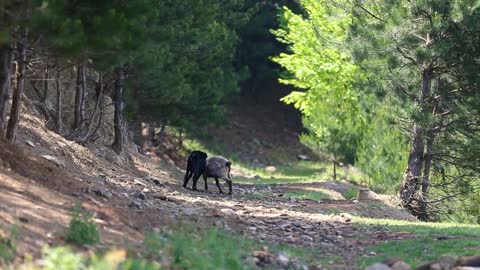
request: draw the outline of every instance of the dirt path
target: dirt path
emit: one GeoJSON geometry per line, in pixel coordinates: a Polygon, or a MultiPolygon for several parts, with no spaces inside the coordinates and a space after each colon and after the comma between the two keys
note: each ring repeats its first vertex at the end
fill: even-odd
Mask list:
{"type": "Polygon", "coordinates": [[[413,219],[408,215],[390,205],[386,201],[357,202],[341,198],[343,185],[339,182],[327,182],[303,184],[265,185],[250,185],[234,183],[234,196],[219,195],[215,185],[210,183],[210,191],[194,191],[181,188],[183,172],[172,164],[134,152],[119,158],[107,148],[89,148],[67,141],[62,137],[44,130],[39,123],[33,121],[23,128],[28,131],[21,134],[17,145],[10,146],[0,142],[0,189],[0,213],[1,233],[4,237],[12,226],[19,227],[18,260],[22,260],[24,254],[31,254],[36,258],[44,245],[64,245],[64,232],[70,218],[70,211],[76,201],[80,201],[84,207],[95,214],[95,220],[99,226],[102,241],[97,248],[117,246],[123,242],[133,246],[141,244],[145,232],[177,227],[179,223],[204,229],[213,226],[263,242],[274,244],[281,244],[314,249],[320,258],[337,258],[328,264],[331,269],[353,269],[354,257],[369,256],[366,247],[390,239],[404,239],[410,236],[405,234],[392,232],[380,227],[363,227],[353,223],[350,216],[342,213],[380,218],[413,219]],[[284,194],[302,191],[314,191],[319,189],[331,191],[333,199],[314,200],[289,198],[284,194]],[[57,157],[61,164],[48,161],[42,156],[47,154],[57,157]],[[25,145],[26,141],[33,142],[33,147],[25,145]]]}

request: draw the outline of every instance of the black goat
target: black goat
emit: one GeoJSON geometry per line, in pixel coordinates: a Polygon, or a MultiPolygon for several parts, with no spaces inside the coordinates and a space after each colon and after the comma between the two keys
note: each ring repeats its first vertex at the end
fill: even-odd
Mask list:
{"type": "MultiPolygon", "coordinates": [[[[202,174],[204,174],[206,167],[207,154],[201,151],[192,151],[189,155],[187,160],[187,164],[186,173],[184,178],[184,182],[183,187],[186,188],[190,178],[193,176],[193,183],[192,188],[193,190],[197,190],[196,185],[198,180],[202,174]]],[[[206,180],[205,181],[205,190],[208,190],[208,188],[206,180]]]]}

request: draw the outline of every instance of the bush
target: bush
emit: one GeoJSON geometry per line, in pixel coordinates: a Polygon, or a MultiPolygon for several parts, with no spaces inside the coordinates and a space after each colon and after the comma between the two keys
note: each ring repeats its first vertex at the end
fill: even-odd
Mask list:
{"type": "Polygon", "coordinates": [[[14,225],[12,225],[10,229],[8,237],[4,237],[0,236],[0,265],[7,262],[11,261],[14,257],[16,250],[16,241],[18,237],[18,227],[14,225]]]}
{"type": "Polygon", "coordinates": [[[69,226],[66,230],[66,241],[74,244],[81,245],[97,244],[99,241],[99,235],[96,224],[93,220],[93,215],[89,213],[82,210],[81,206],[77,203],[73,209],[72,214],[72,218],[70,222],[69,226]]]}

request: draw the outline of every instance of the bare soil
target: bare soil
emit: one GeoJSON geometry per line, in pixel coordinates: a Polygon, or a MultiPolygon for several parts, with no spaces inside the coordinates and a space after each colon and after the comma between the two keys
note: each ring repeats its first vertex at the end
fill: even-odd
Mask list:
{"type": "Polygon", "coordinates": [[[144,234],[149,231],[173,228],[181,224],[202,228],[215,226],[259,241],[277,244],[281,243],[320,250],[321,256],[327,258],[332,255],[343,258],[328,265],[333,269],[343,269],[354,268],[352,258],[359,256],[368,256],[367,247],[389,239],[401,239],[410,238],[408,234],[387,231],[383,228],[362,227],[353,224],[350,215],[414,220],[411,216],[395,207],[383,198],[375,201],[376,207],[368,207],[373,202],[356,202],[339,198],[335,200],[287,200],[280,195],[293,190],[314,190],[320,188],[340,193],[348,187],[335,182],[283,185],[255,185],[235,184],[233,196],[219,194],[215,185],[211,182],[209,191],[194,191],[181,188],[183,170],[175,166],[172,161],[138,153],[130,149],[123,156],[118,156],[107,147],[96,145],[81,146],[47,130],[37,117],[23,116],[21,131],[14,146],[0,141],[0,233],[5,236],[12,225],[20,229],[16,261],[21,262],[28,254],[36,258],[44,246],[65,244],[64,235],[70,219],[71,210],[76,202],[81,202],[82,206],[95,214],[95,221],[100,229],[101,241],[95,248],[108,248],[114,246],[126,246],[131,249],[140,246],[144,234]],[[41,155],[50,155],[59,159],[60,165],[46,159],[41,155]],[[257,198],[251,194],[263,194],[257,198]]]}

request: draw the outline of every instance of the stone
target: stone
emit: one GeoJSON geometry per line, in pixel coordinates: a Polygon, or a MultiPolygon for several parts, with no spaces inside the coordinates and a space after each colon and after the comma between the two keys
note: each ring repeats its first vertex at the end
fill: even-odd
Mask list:
{"type": "Polygon", "coordinates": [[[392,270],[388,265],[381,263],[376,263],[374,264],[373,264],[365,268],[365,270],[392,270]]]}
{"type": "Polygon", "coordinates": [[[220,210],[223,214],[231,216],[232,215],[236,215],[235,211],[231,209],[227,208],[222,209],[220,210]]]}
{"type": "Polygon", "coordinates": [[[471,266],[480,267],[480,256],[469,256],[467,257],[461,257],[456,261],[455,266],[471,266]]]}
{"type": "Polygon", "coordinates": [[[410,265],[403,261],[398,261],[396,262],[392,265],[389,267],[393,270],[410,270],[412,269],[410,265]]]}
{"type": "Polygon", "coordinates": [[[35,148],[35,145],[32,141],[28,140],[26,140],[25,143],[29,146],[33,148],[34,146],[35,148]]]}
{"type": "Polygon", "coordinates": [[[64,161],[63,161],[58,158],[54,156],[48,155],[42,155],[42,157],[49,161],[53,163],[58,167],[65,167],[65,165],[64,161]]]}
{"type": "Polygon", "coordinates": [[[286,253],[282,251],[278,253],[277,253],[275,257],[275,259],[280,265],[284,267],[288,267],[289,263],[290,263],[290,259],[287,253],[286,253]]]}
{"type": "Polygon", "coordinates": [[[140,203],[136,201],[132,201],[129,205],[130,209],[131,208],[141,209],[142,207],[141,203],[140,203]]]}
{"type": "Polygon", "coordinates": [[[146,200],[146,196],[145,193],[141,192],[140,192],[136,194],[136,197],[142,200],[146,200]]]}
{"type": "Polygon", "coordinates": [[[306,155],[300,154],[298,156],[297,154],[297,159],[300,160],[310,160],[310,157],[306,155]]]}
{"type": "Polygon", "coordinates": [[[159,180],[155,179],[152,181],[158,186],[164,186],[159,180]]]}
{"type": "Polygon", "coordinates": [[[277,170],[275,166],[267,166],[266,168],[265,166],[265,171],[270,172],[275,172],[277,170]]]}
{"type": "Polygon", "coordinates": [[[93,189],[92,191],[98,196],[103,197],[109,199],[114,196],[113,195],[111,192],[110,192],[106,190],[102,189],[93,189]]]}
{"type": "Polygon", "coordinates": [[[358,199],[360,201],[372,199],[372,195],[369,189],[363,188],[362,188],[358,190],[357,200],[358,199]]]}

